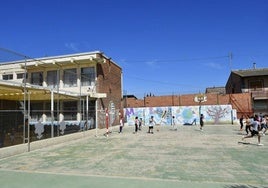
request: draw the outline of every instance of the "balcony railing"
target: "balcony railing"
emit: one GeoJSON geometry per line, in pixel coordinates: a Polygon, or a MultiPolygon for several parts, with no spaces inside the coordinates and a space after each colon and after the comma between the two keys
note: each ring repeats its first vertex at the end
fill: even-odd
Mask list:
{"type": "Polygon", "coordinates": [[[268,91],[251,91],[252,95],[253,98],[257,98],[268,99],[268,91]]]}
{"type": "Polygon", "coordinates": [[[261,90],[249,89],[242,89],[242,93],[252,93],[252,98],[257,98],[268,99],[268,88],[262,88],[261,90]]]}

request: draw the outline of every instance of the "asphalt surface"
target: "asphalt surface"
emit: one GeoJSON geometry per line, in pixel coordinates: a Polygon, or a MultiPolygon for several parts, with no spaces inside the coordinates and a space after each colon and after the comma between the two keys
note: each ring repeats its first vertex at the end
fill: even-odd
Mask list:
{"type": "Polygon", "coordinates": [[[147,134],[147,127],[143,127],[138,133],[133,134],[134,127],[124,127],[122,135],[117,132],[118,127],[113,128],[111,134],[107,137],[104,136],[105,130],[99,130],[96,138],[95,133],[83,138],[20,154],[5,158],[0,159],[0,188],[11,187],[29,188],[33,187],[46,188],[77,187],[112,188],[119,187],[130,188],[135,187],[144,188],[152,187],[156,188],[167,187],[171,188],[176,187],[237,188],[243,188],[268,187],[268,181],[267,177],[268,167],[267,163],[268,149],[268,135],[262,138],[263,146],[257,146],[257,137],[246,139],[249,144],[238,143],[245,132],[239,130],[239,125],[210,125],[204,127],[204,131],[200,131],[198,126],[179,126],[177,131],[172,130],[170,126],[154,127],[154,134],[147,134]]]}

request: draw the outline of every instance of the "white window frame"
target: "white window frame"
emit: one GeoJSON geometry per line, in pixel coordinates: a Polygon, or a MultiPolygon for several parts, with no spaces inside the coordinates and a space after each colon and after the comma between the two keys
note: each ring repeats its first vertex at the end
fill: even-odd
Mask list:
{"type": "Polygon", "coordinates": [[[77,69],[73,68],[71,69],[65,69],[64,72],[63,77],[64,87],[77,87],[77,69]]]}

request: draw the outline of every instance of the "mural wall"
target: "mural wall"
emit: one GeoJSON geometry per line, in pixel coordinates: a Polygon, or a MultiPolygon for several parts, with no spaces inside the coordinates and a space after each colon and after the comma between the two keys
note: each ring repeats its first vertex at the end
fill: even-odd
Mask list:
{"type": "Polygon", "coordinates": [[[126,122],[130,125],[134,125],[134,120],[136,116],[143,119],[143,125],[148,125],[149,119],[153,115],[157,124],[164,125],[171,125],[172,121],[172,116],[174,116],[176,124],[186,125],[199,124],[199,113],[204,115],[205,124],[230,124],[237,119],[236,113],[237,112],[233,110],[231,105],[205,105],[201,106],[183,106],[161,107],[155,107],[133,108],[125,108],[124,111],[126,122]]]}

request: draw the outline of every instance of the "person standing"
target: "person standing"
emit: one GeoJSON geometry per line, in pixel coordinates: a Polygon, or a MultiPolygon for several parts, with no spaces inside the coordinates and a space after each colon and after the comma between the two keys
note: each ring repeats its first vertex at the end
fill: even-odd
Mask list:
{"type": "Polygon", "coordinates": [[[177,126],[175,116],[172,116],[172,129],[176,131],[177,131],[177,126]]]}
{"type": "Polygon", "coordinates": [[[139,123],[139,129],[138,127],[139,131],[141,131],[142,123],[142,118],[140,118],[139,123]]]}
{"type": "Polygon", "coordinates": [[[149,133],[153,134],[153,130],[154,126],[156,123],[153,116],[151,116],[151,118],[149,120],[149,126],[148,133],[149,133]]]}
{"type": "Polygon", "coordinates": [[[123,117],[121,115],[120,120],[119,133],[122,133],[122,131],[124,124],[123,117]]]}
{"type": "Polygon", "coordinates": [[[202,131],[203,130],[204,122],[204,115],[202,113],[200,116],[200,130],[202,131]]]}
{"type": "Polygon", "coordinates": [[[137,133],[139,124],[139,120],[137,116],[135,118],[135,131],[133,132],[134,134],[137,133]]]}
{"type": "Polygon", "coordinates": [[[244,130],[243,129],[243,124],[244,116],[242,115],[239,120],[240,122],[240,131],[244,130]]]}

